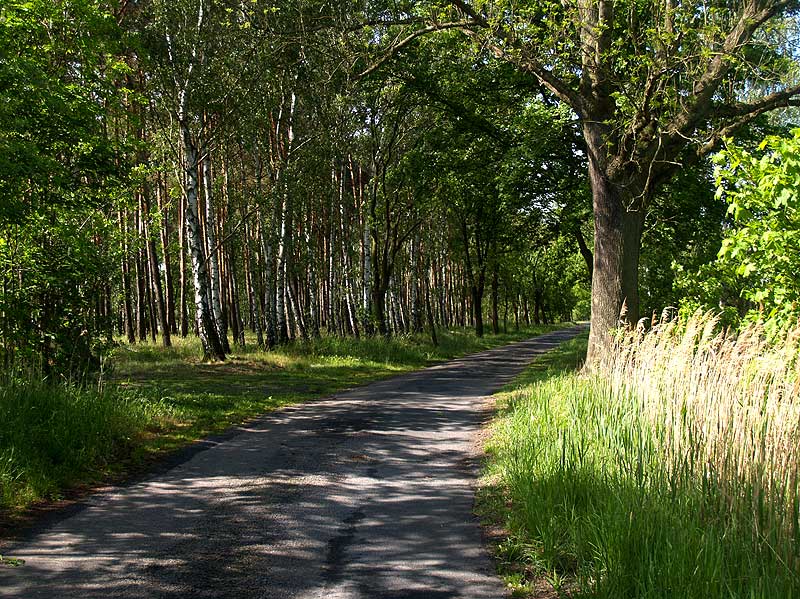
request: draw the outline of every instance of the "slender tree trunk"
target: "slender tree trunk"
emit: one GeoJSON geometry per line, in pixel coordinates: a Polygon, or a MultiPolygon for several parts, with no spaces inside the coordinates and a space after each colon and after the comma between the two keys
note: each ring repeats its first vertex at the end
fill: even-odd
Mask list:
{"type": "Polygon", "coordinates": [[[129,257],[128,245],[127,241],[128,235],[126,218],[121,208],[118,212],[118,218],[120,233],[122,240],[122,250],[121,265],[122,275],[123,317],[125,332],[128,342],[132,344],[136,342],[131,295],[132,295],[130,276],[129,257]]]}
{"type": "Polygon", "coordinates": [[[289,333],[286,312],[287,279],[288,243],[290,236],[289,210],[289,199],[288,192],[283,192],[282,200],[278,202],[278,214],[280,225],[277,261],[276,309],[277,342],[284,345],[289,339],[289,333]]]}
{"type": "Polygon", "coordinates": [[[245,325],[241,313],[239,287],[236,271],[235,258],[231,249],[227,254],[227,260],[228,268],[226,269],[227,275],[228,292],[230,317],[234,342],[241,347],[245,347],[245,325]]]}
{"type": "MultiPolygon", "coordinates": [[[[308,297],[309,313],[309,325],[311,329],[310,333],[315,339],[320,337],[320,332],[317,299],[318,284],[316,272],[315,259],[312,251],[311,253],[308,269],[309,273],[308,297]]],[[[310,217],[309,224],[305,230],[305,235],[306,245],[311,251],[310,226],[310,217]]]]}
{"type": "Polygon", "coordinates": [[[172,273],[172,265],[170,248],[169,244],[170,230],[167,207],[164,197],[166,190],[162,184],[161,174],[158,173],[156,183],[156,195],[157,205],[161,215],[162,227],[160,227],[160,238],[165,274],[165,290],[166,294],[165,299],[167,316],[171,333],[177,333],[177,325],[175,315],[175,300],[174,283],[172,273]]]}
{"type": "Polygon", "coordinates": [[[389,333],[386,322],[386,288],[381,282],[377,276],[372,289],[372,317],[377,325],[378,333],[382,336],[388,336],[389,333]]]}
{"type": "Polygon", "coordinates": [[[186,177],[186,194],[187,198],[186,215],[187,234],[191,258],[195,300],[197,327],[206,359],[225,360],[225,355],[212,311],[208,274],[206,268],[206,257],[204,253],[198,208],[198,157],[197,150],[186,122],[181,121],[181,129],[186,177]]]}
{"type": "Polygon", "coordinates": [[[291,311],[293,319],[300,333],[301,338],[305,341],[308,340],[308,331],[304,317],[297,290],[297,284],[289,279],[287,282],[287,294],[289,302],[289,307],[291,311]]]}
{"type": "Polygon", "coordinates": [[[476,337],[482,337],[484,333],[483,311],[482,304],[482,291],[476,285],[472,285],[471,290],[472,304],[476,337]]]}
{"type": "Polygon", "coordinates": [[[202,162],[203,184],[205,199],[205,231],[208,250],[207,259],[210,282],[211,303],[214,321],[223,351],[227,353],[231,352],[227,334],[227,325],[222,308],[221,285],[221,277],[216,238],[216,214],[213,193],[213,181],[210,154],[202,162]]]}
{"type": "MultiPolygon", "coordinates": [[[[266,334],[266,346],[271,349],[278,343],[278,330],[277,326],[279,314],[283,314],[283,308],[282,293],[280,302],[276,290],[276,272],[273,253],[272,237],[268,232],[263,217],[259,214],[259,235],[264,263],[264,294],[266,298],[265,314],[266,334]]],[[[281,315],[283,326],[281,330],[285,332],[285,320],[281,315]]]]}
{"type": "MultiPolygon", "coordinates": [[[[187,296],[186,291],[187,287],[186,278],[187,269],[186,258],[186,248],[187,244],[186,235],[187,228],[186,217],[186,205],[187,203],[185,190],[187,186],[184,180],[182,186],[184,190],[179,200],[178,223],[179,268],[179,332],[182,338],[188,337],[188,315],[187,296]]],[[[184,179],[185,179],[185,168],[184,170],[184,179]]]]}
{"type": "Polygon", "coordinates": [[[508,312],[509,306],[508,295],[508,291],[504,286],[505,290],[504,294],[505,298],[504,305],[503,327],[503,331],[506,335],[508,332],[508,312]]]}
{"type": "MultiPolygon", "coordinates": [[[[137,334],[140,342],[146,341],[147,337],[147,288],[146,265],[143,259],[141,248],[137,248],[135,260],[135,272],[137,293],[136,302],[136,312],[137,334]]],[[[139,239],[143,239],[143,235],[141,227],[141,215],[138,206],[135,212],[135,218],[137,235],[139,239]]]]}
{"type": "Polygon", "coordinates": [[[171,329],[167,314],[167,308],[161,280],[155,241],[149,226],[150,200],[149,196],[150,190],[146,183],[142,194],[144,230],[147,247],[147,251],[149,262],[151,279],[155,303],[161,328],[162,340],[163,347],[171,347],[171,329]]]}
{"type": "Polygon", "coordinates": [[[430,291],[430,287],[427,274],[425,277],[425,306],[431,341],[434,347],[438,347],[438,340],[436,330],[436,325],[431,304],[430,291]]]}
{"type": "MultiPolygon", "coordinates": [[[[154,296],[155,296],[152,283],[154,280],[150,266],[149,257],[149,240],[143,235],[144,244],[143,251],[143,272],[145,279],[145,285],[147,305],[148,329],[150,333],[153,343],[157,342],[158,328],[156,313],[157,315],[157,310],[154,296]]],[[[144,218],[142,224],[144,235],[146,235],[146,230],[144,227],[144,218]]]]}
{"type": "Polygon", "coordinates": [[[368,208],[362,200],[363,220],[363,236],[362,241],[363,263],[363,285],[362,298],[363,326],[366,334],[370,335],[373,328],[373,319],[377,317],[373,316],[370,296],[373,285],[372,252],[372,221],[368,208]]]}
{"type": "Polygon", "coordinates": [[[344,265],[344,274],[343,272],[346,309],[350,328],[357,340],[360,338],[360,330],[358,324],[357,312],[353,289],[353,273],[352,262],[347,243],[349,239],[347,233],[347,229],[345,225],[345,210],[343,201],[340,205],[340,244],[342,264],[344,265]]]}
{"type": "Polygon", "coordinates": [[[250,226],[249,221],[245,218],[245,257],[246,279],[251,318],[251,326],[256,335],[257,345],[262,349],[266,348],[262,329],[261,302],[256,288],[255,275],[256,271],[253,258],[253,252],[250,247],[250,241],[253,237],[250,231],[250,226]]]}
{"type": "Polygon", "coordinates": [[[422,323],[419,296],[419,272],[418,267],[419,263],[420,243],[420,234],[417,230],[412,241],[410,259],[410,298],[411,320],[411,328],[412,332],[417,333],[422,330],[422,323]]]}
{"type": "Polygon", "coordinates": [[[495,263],[492,270],[491,289],[491,308],[492,330],[494,335],[498,335],[500,331],[499,324],[498,304],[499,300],[499,284],[498,267],[495,263]]]}

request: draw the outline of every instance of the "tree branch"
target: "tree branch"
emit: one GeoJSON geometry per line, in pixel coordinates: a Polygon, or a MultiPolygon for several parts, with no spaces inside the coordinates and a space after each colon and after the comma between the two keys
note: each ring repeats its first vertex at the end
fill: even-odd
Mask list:
{"type": "Polygon", "coordinates": [[[794,105],[793,102],[800,93],[800,83],[779,92],[775,92],[766,96],[755,102],[745,103],[738,103],[731,105],[717,107],[714,111],[715,115],[726,117],[745,117],[754,113],[756,116],[766,111],[776,108],[794,105]]]}
{"type": "Polygon", "coordinates": [[[734,27],[727,34],[720,50],[709,63],[705,71],[698,81],[685,111],[677,116],[667,128],[668,131],[673,131],[682,136],[690,135],[711,106],[711,101],[721,82],[730,68],[730,57],[752,38],[753,34],[763,24],[782,10],[795,3],[794,0],[788,0],[765,2],[761,0],[749,0],[742,10],[741,14],[734,27]]]}
{"type": "Polygon", "coordinates": [[[451,29],[460,29],[475,23],[468,21],[460,21],[458,22],[452,22],[432,24],[413,32],[389,48],[386,54],[375,63],[358,75],[357,79],[364,78],[377,70],[401,50],[419,37],[423,36],[436,31],[451,29]]]}
{"type": "MultiPolygon", "coordinates": [[[[782,94],[772,94],[761,102],[753,104],[747,105],[751,110],[744,112],[737,118],[727,125],[714,133],[698,148],[697,153],[698,157],[706,156],[717,148],[722,140],[733,135],[738,129],[751,122],[762,114],[775,108],[793,106],[800,106],[800,98],[782,94]],[[771,101],[767,101],[770,97],[780,95],[782,98],[771,101]]],[[[800,94],[800,86],[795,86],[795,90],[795,95],[800,94]]]]}
{"type": "MultiPolygon", "coordinates": [[[[585,116],[585,103],[578,93],[535,59],[525,55],[524,49],[520,48],[516,40],[502,27],[492,25],[463,0],[451,0],[451,4],[473,20],[473,24],[485,29],[493,30],[494,34],[500,37],[505,44],[520,51],[520,57],[509,55],[505,49],[497,44],[486,41],[486,45],[496,57],[507,61],[534,75],[553,94],[571,107],[581,116],[585,116]]],[[[464,33],[472,37],[478,37],[477,31],[464,27],[464,33]]]]}

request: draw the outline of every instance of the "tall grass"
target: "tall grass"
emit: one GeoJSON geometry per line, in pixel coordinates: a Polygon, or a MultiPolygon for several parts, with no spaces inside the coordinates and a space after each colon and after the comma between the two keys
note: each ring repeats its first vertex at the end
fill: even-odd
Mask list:
{"type": "Polygon", "coordinates": [[[508,413],[498,423],[494,437],[495,469],[511,507],[507,516],[512,538],[504,544],[505,558],[531,579],[544,576],[570,597],[645,598],[765,598],[800,597],[800,488],[797,483],[800,466],[800,330],[791,331],[778,343],[767,343],[757,325],[734,334],[720,331],[714,318],[699,315],[686,321],[665,323],[646,334],[623,332],[602,367],[594,375],[562,374],[507,395],[508,413]]]}
{"type": "Polygon", "coordinates": [[[0,510],[10,510],[44,498],[57,498],[60,491],[76,482],[93,483],[111,472],[116,464],[130,455],[141,442],[145,435],[155,433],[171,421],[171,411],[166,404],[127,393],[102,391],[28,381],[11,381],[0,386],[0,510]]]}

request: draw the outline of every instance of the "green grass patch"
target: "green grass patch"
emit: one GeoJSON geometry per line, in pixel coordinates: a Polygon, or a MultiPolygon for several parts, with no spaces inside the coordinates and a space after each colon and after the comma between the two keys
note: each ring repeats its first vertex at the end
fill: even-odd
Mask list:
{"type": "Polygon", "coordinates": [[[148,396],[114,390],[97,391],[72,387],[17,381],[0,387],[0,506],[5,510],[16,510],[44,498],[59,499],[62,490],[76,483],[94,481],[109,475],[143,440],[169,428],[173,424],[172,409],[166,402],[154,400],[148,396]]]}
{"type": "Polygon", "coordinates": [[[169,451],[287,404],[329,395],[337,391],[469,353],[523,339],[559,327],[544,326],[478,339],[468,330],[439,331],[440,345],[434,348],[425,335],[413,335],[390,339],[370,338],[360,340],[331,337],[288,345],[275,351],[260,351],[249,338],[246,348],[236,348],[224,363],[202,363],[198,339],[176,339],[171,349],[154,344],[118,345],[109,361],[110,368],[102,391],[29,382],[0,385],[0,517],[15,519],[33,504],[61,498],[67,489],[100,483],[136,470],[169,451]]]}
{"type": "MultiPolygon", "coordinates": [[[[570,342],[535,364],[514,384],[498,397],[499,411],[487,449],[489,457],[478,502],[482,517],[503,530],[495,545],[500,571],[515,596],[627,599],[764,599],[800,597],[800,557],[796,552],[797,542],[780,537],[783,533],[765,526],[765,521],[753,507],[755,488],[718,479],[712,470],[677,466],[666,459],[662,441],[668,437],[632,396],[620,394],[598,378],[580,374],[573,369],[585,353],[585,339],[570,342]]],[[[685,455],[686,462],[699,458],[685,455]]],[[[797,510],[797,504],[785,508],[797,510]]]]}

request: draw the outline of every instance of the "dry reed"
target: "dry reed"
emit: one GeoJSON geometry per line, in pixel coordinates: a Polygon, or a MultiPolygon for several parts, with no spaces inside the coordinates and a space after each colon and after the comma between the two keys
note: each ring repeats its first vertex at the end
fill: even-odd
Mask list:
{"type": "Polygon", "coordinates": [[[755,544],[768,545],[792,571],[797,573],[800,504],[800,326],[787,332],[777,341],[767,341],[760,326],[754,324],[735,333],[721,329],[714,315],[699,313],[688,319],[657,323],[647,332],[629,330],[620,332],[594,384],[604,387],[606,397],[633,402],[636,413],[650,424],[670,487],[683,489],[686,484],[699,485],[725,505],[726,511],[745,525],[755,544]]]}

